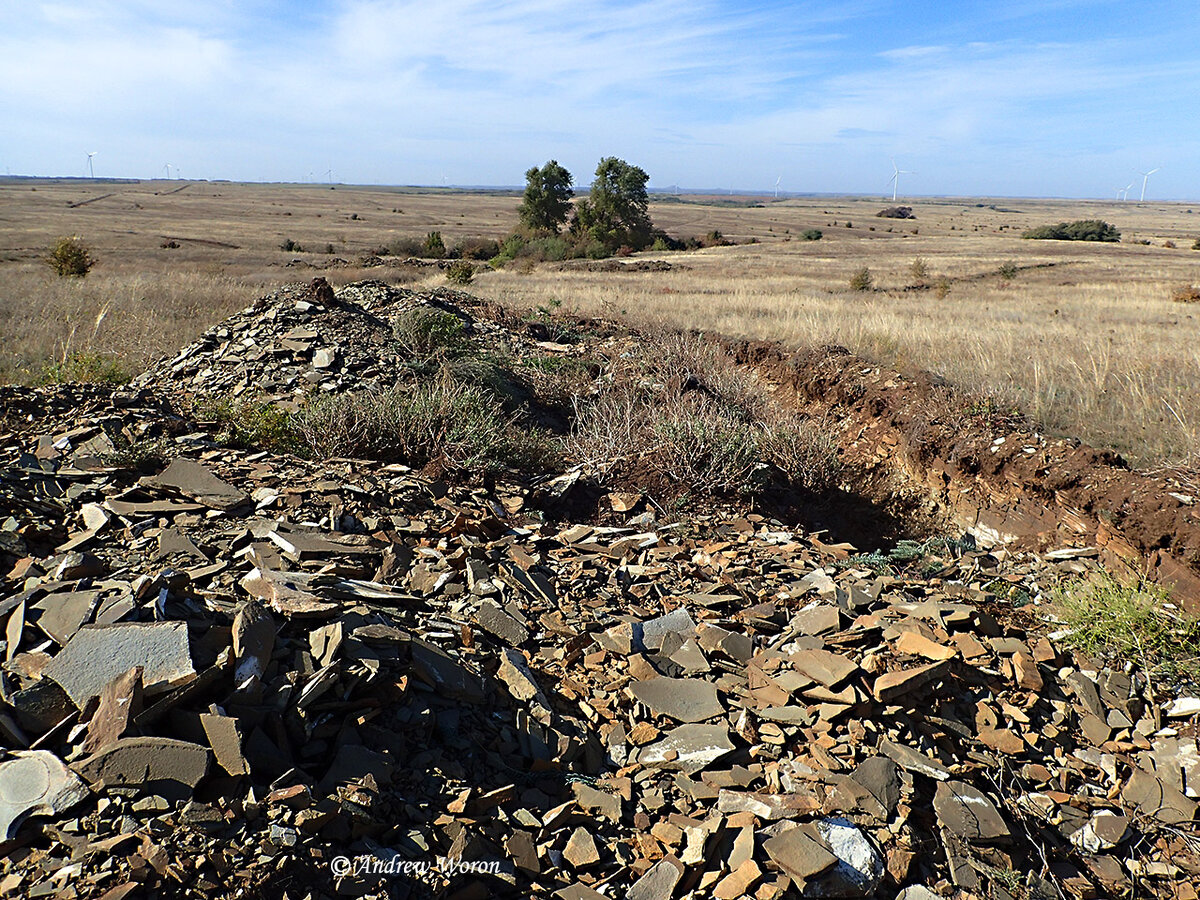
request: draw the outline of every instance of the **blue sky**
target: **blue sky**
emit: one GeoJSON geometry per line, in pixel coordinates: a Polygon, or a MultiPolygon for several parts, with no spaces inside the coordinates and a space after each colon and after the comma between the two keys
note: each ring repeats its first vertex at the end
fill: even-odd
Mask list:
{"type": "Polygon", "coordinates": [[[0,0],[0,166],[14,174],[83,175],[89,150],[98,176],[155,177],[169,163],[185,177],[297,181],[309,179],[392,184],[520,184],[525,168],[555,157],[585,185],[601,156],[617,155],[648,170],[652,187],[737,188],[802,192],[886,193],[894,159],[903,170],[901,194],[930,195],[1109,197],[1153,167],[1146,199],[1200,199],[1200,8],[1191,0],[1120,2],[1093,0],[762,2],[551,0],[336,0],[304,3],[273,0],[86,0],[0,0]]]}

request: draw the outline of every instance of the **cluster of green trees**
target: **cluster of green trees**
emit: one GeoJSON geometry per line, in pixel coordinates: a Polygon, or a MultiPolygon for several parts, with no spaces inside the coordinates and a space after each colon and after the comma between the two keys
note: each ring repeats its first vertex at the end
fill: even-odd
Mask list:
{"type": "Polygon", "coordinates": [[[648,211],[647,172],[615,156],[600,160],[588,195],[572,205],[574,193],[572,174],[555,160],[526,171],[526,186],[518,212],[521,227],[503,242],[500,256],[510,258],[527,255],[550,259],[577,257],[603,258],[616,254],[647,249],[659,242],[664,249],[674,244],[664,233],[655,229],[648,211]]]}
{"type": "Polygon", "coordinates": [[[1025,231],[1021,236],[1026,239],[1111,242],[1119,242],[1121,233],[1112,225],[1099,219],[1092,219],[1042,226],[1025,231]]]}

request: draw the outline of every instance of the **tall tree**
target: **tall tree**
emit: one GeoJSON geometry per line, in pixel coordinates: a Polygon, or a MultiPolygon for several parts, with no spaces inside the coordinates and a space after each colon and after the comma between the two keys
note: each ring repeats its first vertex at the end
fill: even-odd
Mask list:
{"type": "Polygon", "coordinates": [[[557,234],[562,225],[566,222],[571,209],[571,199],[573,194],[571,173],[554,160],[549,160],[542,168],[532,167],[525,174],[527,184],[518,211],[521,223],[530,231],[557,234]]]}
{"type": "Polygon", "coordinates": [[[588,198],[578,204],[572,229],[578,233],[585,232],[611,253],[624,245],[638,251],[649,246],[653,238],[653,227],[648,211],[648,195],[646,187],[649,177],[644,170],[615,157],[606,157],[599,162],[588,198]]]}

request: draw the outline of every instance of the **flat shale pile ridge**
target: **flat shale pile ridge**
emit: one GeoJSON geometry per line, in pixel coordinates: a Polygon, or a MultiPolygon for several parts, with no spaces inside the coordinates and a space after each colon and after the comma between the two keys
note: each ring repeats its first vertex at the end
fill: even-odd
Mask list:
{"type": "MultiPolygon", "coordinates": [[[[627,489],[606,496],[607,517],[575,523],[554,507],[578,476],[534,487],[503,479],[483,487],[439,482],[397,464],[335,459],[326,463],[225,446],[177,404],[178,392],[262,393],[281,400],[390,382],[405,362],[389,337],[392,307],[454,299],[415,297],[368,284],[345,288],[333,304],[290,290],[260,301],[124,389],[83,386],[0,390],[0,621],[5,622],[0,691],[0,895],[15,897],[536,897],[653,900],[811,897],[998,898],[1197,897],[1200,699],[1163,696],[1136,666],[1073,656],[1027,607],[997,604],[997,593],[1036,602],[1054,580],[1090,568],[1088,550],[1033,556],[977,549],[971,541],[933,540],[872,554],[752,512],[670,518],[627,489]],[[151,441],[162,458],[137,455],[151,441]]],[[[478,327],[520,349],[539,341],[497,318],[478,327]]]]}

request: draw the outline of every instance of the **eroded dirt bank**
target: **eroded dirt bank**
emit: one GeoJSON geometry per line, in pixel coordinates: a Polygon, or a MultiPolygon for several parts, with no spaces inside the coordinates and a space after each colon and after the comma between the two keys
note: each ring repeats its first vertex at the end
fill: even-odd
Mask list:
{"type": "Polygon", "coordinates": [[[782,394],[814,413],[825,414],[834,430],[856,488],[883,506],[902,503],[943,518],[947,525],[968,531],[982,542],[1041,550],[1093,546],[1109,569],[1137,573],[1173,588],[1175,598],[1191,612],[1200,611],[1200,510],[1195,483],[1184,473],[1149,474],[1132,471],[1120,456],[1067,439],[1048,438],[1014,416],[1002,415],[982,403],[971,408],[953,399],[951,390],[932,375],[901,375],[834,346],[793,353],[771,343],[724,341],[742,364],[752,366],[782,394]]]}

